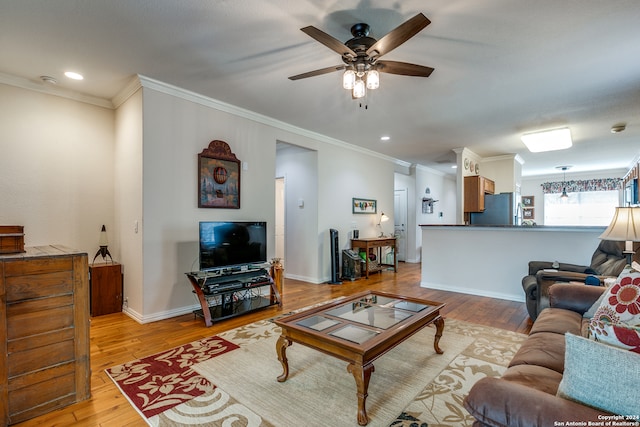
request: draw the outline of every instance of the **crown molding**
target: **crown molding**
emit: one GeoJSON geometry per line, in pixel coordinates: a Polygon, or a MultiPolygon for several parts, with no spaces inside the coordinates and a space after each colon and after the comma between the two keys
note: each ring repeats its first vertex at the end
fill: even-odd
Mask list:
{"type": "Polygon", "coordinates": [[[411,163],[407,162],[358,146],[333,138],[295,126],[279,120],[214,99],[179,87],[156,80],[143,75],[138,75],[137,78],[143,88],[147,88],[208,107],[224,112],[228,113],[282,130],[305,137],[362,153],[388,161],[403,167],[410,167],[411,163]]]}
{"type": "Polygon", "coordinates": [[[113,97],[112,102],[115,109],[119,108],[121,105],[135,93],[142,88],[142,83],[137,75],[132,78],[128,82],[123,89],[122,89],[113,97]]]}
{"type": "Polygon", "coordinates": [[[84,94],[39,81],[35,81],[7,74],[0,73],[0,83],[46,94],[60,97],[76,101],[85,103],[104,108],[113,109],[114,107],[113,103],[109,100],[104,98],[96,97],[84,94]]]}

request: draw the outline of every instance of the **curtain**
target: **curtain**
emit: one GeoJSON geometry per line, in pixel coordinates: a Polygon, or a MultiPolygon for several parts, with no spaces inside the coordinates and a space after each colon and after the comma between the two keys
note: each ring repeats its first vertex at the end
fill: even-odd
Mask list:
{"type": "Polygon", "coordinates": [[[574,180],[554,182],[546,182],[541,185],[543,189],[543,194],[562,193],[564,187],[568,193],[590,191],[606,191],[619,190],[623,188],[622,184],[623,180],[620,178],[603,178],[601,179],[579,180],[574,180]]]}

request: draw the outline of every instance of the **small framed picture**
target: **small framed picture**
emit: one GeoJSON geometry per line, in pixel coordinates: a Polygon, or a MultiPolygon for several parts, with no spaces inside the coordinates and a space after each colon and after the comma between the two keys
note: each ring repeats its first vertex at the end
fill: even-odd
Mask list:
{"type": "Polygon", "coordinates": [[[527,220],[531,220],[535,219],[534,210],[534,208],[527,208],[523,209],[523,219],[527,220]]]}
{"type": "Polygon", "coordinates": [[[534,205],[534,196],[522,196],[522,203],[524,207],[533,207],[534,205]]]}
{"type": "Polygon", "coordinates": [[[375,214],[377,211],[377,201],[372,199],[352,198],[352,214],[375,214]]]}

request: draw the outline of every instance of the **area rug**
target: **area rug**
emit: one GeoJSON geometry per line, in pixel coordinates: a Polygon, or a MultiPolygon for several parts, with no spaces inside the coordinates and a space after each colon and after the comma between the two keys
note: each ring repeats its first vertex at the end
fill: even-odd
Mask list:
{"type": "MultiPolygon", "coordinates": [[[[357,402],[355,383],[344,362],[295,343],[287,349],[290,372],[288,380],[279,384],[276,379],[282,372],[282,367],[276,356],[275,345],[280,330],[272,321],[261,321],[155,355],[108,369],[107,373],[149,425],[168,427],[200,425],[226,427],[255,426],[268,427],[357,426],[356,414],[357,402]]],[[[427,327],[374,362],[375,370],[371,377],[366,405],[370,426],[421,427],[470,426],[474,421],[461,404],[474,382],[486,376],[500,376],[526,336],[522,334],[446,319],[444,334],[439,344],[445,354],[439,355],[433,350],[434,327],[427,327]]]]}

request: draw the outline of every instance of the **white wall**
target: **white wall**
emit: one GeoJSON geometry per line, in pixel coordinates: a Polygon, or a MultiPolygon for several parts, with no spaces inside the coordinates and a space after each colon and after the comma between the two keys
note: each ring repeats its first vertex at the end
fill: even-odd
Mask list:
{"type": "Polygon", "coordinates": [[[62,244],[88,253],[90,262],[98,249],[99,232],[103,223],[107,228],[110,252],[117,261],[119,244],[114,223],[114,111],[72,100],[0,84],[0,225],[23,225],[25,230],[25,242],[27,246],[62,244]]]}
{"type": "Polygon", "coordinates": [[[285,269],[314,284],[330,279],[329,228],[339,229],[343,248],[349,246],[347,235],[354,221],[361,230],[362,236],[375,235],[379,215],[352,215],[351,197],[364,197],[378,200],[379,211],[393,209],[393,161],[337,141],[276,122],[271,126],[268,119],[168,85],[142,78],[141,94],[130,97],[118,110],[118,157],[119,164],[118,210],[122,239],[127,241],[127,251],[123,250],[125,269],[125,296],[128,300],[127,312],[142,323],[190,312],[197,305],[185,273],[198,269],[198,222],[202,220],[260,220],[269,223],[267,258],[273,257],[275,252],[274,234],[275,210],[276,142],[282,141],[312,150],[316,159],[304,159],[301,166],[317,163],[316,177],[309,173],[301,179],[291,198],[295,205],[300,197],[306,201],[303,213],[296,228],[305,232],[292,234],[297,241],[296,252],[290,260],[284,259],[285,269]],[[224,140],[247,168],[241,171],[241,209],[205,209],[197,207],[197,155],[214,139],[224,140]],[[133,232],[134,221],[139,221],[140,233],[133,232]],[[128,264],[141,265],[140,270],[127,268],[128,264]],[[140,194],[141,203],[135,198],[140,194]]]}
{"type": "MultiPolygon", "coordinates": [[[[410,247],[407,258],[409,262],[420,262],[422,249],[422,230],[420,224],[456,224],[456,208],[457,200],[455,175],[448,175],[424,166],[413,167],[414,179],[413,191],[408,191],[414,221],[411,227],[411,232],[407,233],[408,244],[410,247]],[[422,214],[422,197],[430,197],[437,201],[434,205],[433,214],[422,214]],[[428,187],[431,194],[425,194],[428,187]]],[[[407,180],[396,173],[396,182],[401,183],[407,180]]]]}
{"type": "Polygon", "coordinates": [[[142,89],[138,89],[122,103],[116,111],[115,158],[115,222],[121,247],[119,258],[122,263],[124,278],[123,285],[124,289],[123,310],[136,319],[141,319],[143,314],[144,291],[143,286],[143,234],[144,230],[143,213],[143,143],[142,116],[143,104],[142,89]]]}
{"type": "Polygon", "coordinates": [[[556,261],[588,266],[594,251],[600,243],[599,236],[606,227],[508,227],[426,226],[422,228],[424,243],[421,270],[421,287],[524,302],[525,298],[521,283],[522,278],[528,274],[528,262],[536,260],[543,261],[556,261]]]}
{"type": "Polygon", "coordinates": [[[276,177],[284,177],[285,203],[285,248],[284,267],[285,277],[311,282],[316,281],[322,276],[319,270],[319,258],[317,254],[317,247],[305,243],[317,241],[318,219],[318,157],[316,151],[290,147],[278,150],[276,161],[276,177]],[[301,200],[303,206],[299,206],[301,200]]]}

